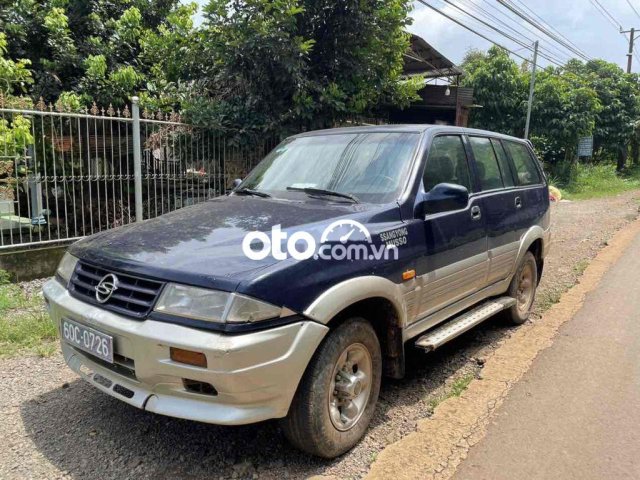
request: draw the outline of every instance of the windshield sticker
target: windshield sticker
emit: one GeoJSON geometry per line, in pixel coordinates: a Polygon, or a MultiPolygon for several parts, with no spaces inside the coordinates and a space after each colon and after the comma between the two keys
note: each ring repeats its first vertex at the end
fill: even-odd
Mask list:
{"type": "Polygon", "coordinates": [[[408,241],[407,242],[408,231],[407,227],[402,227],[396,229],[380,233],[380,240],[388,246],[391,247],[396,247],[406,245],[408,241]]]}

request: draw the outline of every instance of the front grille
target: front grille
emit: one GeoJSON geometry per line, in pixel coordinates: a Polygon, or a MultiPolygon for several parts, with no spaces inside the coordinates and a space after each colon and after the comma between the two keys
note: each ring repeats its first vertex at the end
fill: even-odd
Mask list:
{"type": "Polygon", "coordinates": [[[69,286],[70,293],[77,298],[109,310],[134,318],[144,318],[151,310],[161,290],[163,283],[112,271],[82,262],[78,262],[69,286]],[[116,274],[118,281],[118,288],[104,304],[97,301],[95,288],[104,276],[111,273],[116,274]]]}

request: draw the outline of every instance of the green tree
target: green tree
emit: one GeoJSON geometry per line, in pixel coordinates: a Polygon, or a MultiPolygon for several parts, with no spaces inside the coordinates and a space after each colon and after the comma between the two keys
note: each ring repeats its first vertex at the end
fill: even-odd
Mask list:
{"type": "Polygon", "coordinates": [[[178,5],[178,0],[17,0],[11,4],[0,6],[0,31],[6,32],[8,41],[7,49],[10,59],[24,58],[31,62],[34,84],[31,93],[33,97],[43,96],[47,101],[55,101],[62,92],[75,92],[80,94],[85,102],[94,100],[104,103],[122,103],[138,90],[145,86],[145,81],[153,77],[157,70],[142,60],[144,42],[155,34],[162,35],[162,31],[172,29],[170,15],[192,12],[194,7],[178,5]]]}
{"type": "Polygon", "coordinates": [[[523,114],[527,97],[528,75],[522,72],[517,63],[510,58],[508,52],[496,46],[490,48],[486,54],[475,50],[470,51],[463,60],[461,67],[465,73],[461,85],[474,88],[474,101],[482,107],[472,111],[470,122],[471,126],[517,136],[521,136],[524,130],[525,118],[523,114]]]}
{"type": "Polygon", "coordinates": [[[602,106],[597,115],[594,132],[594,147],[599,154],[609,152],[615,156],[618,170],[622,170],[625,166],[629,144],[634,134],[634,124],[640,117],[640,93],[637,75],[628,75],[617,65],[600,60],[594,60],[586,63],[584,70],[590,78],[590,83],[593,87],[602,106]]]}
{"type": "Polygon", "coordinates": [[[210,123],[241,133],[275,132],[281,129],[296,131],[332,125],[333,121],[349,115],[370,112],[387,103],[406,104],[416,94],[417,82],[401,82],[403,56],[408,46],[408,35],[403,31],[408,22],[409,0],[384,0],[332,2],[324,0],[211,0],[205,10],[205,23],[200,36],[201,50],[198,57],[202,63],[197,94],[206,93],[207,98],[195,100],[191,108],[210,123]]]}
{"type": "Polygon", "coordinates": [[[33,82],[32,75],[30,69],[30,61],[26,59],[13,60],[7,57],[7,42],[6,35],[0,31],[0,91],[5,98],[14,94],[22,94],[27,92],[28,88],[33,82]]]}
{"type": "Polygon", "coordinates": [[[536,82],[532,107],[532,121],[531,125],[532,139],[534,143],[546,162],[553,163],[559,161],[565,161],[565,166],[570,166],[575,158],[578,141],[579,137],[591,135],[595,128],[597,116],[601,109],[601,105],[596,92],[591,86],[588,78],[581,75],[550,67],[538,74],[536,82]]]}

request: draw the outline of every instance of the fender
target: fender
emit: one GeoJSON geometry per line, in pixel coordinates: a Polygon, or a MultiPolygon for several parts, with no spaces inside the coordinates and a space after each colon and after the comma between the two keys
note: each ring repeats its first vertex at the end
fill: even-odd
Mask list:
{"type": "Polygon", "coordinates": [[[344,281],[331,287],[318,296],[308,308],[304,311],[304,315],[322,324],[326,324],[339,313],[346,308],[360,301],[376,297],[380,297],[389,301],[395,308],[398,318],[399,326],[406,326],[407,311],[400,286],[383,277],[375,276],[361,276],[344,281]]]}
{"type": "Polygon", "coordinates": [[[522,237],[520,241],[520,245],[516,261],[512,269],[511,276],[513,275],[520,264],[525,254],[531,245],[538,239],[542,240],[542,248],[541,252],[543,259],[548,249],[547,240],[550,236],[550,228],[545,231],[541,226],[535,225],[528,230],[522,237]]]}

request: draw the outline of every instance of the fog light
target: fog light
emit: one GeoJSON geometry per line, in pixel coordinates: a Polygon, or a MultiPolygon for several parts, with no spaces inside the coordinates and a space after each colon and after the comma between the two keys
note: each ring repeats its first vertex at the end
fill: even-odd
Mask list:
{"type": "Polygon", "coordinates": [[[171,360],[177,362],[191,365],[206,368],[207,366],[207,361],[206,357],[203,353],[186,350],[172,347],[170,347],[170,356],[171,360]]]}

